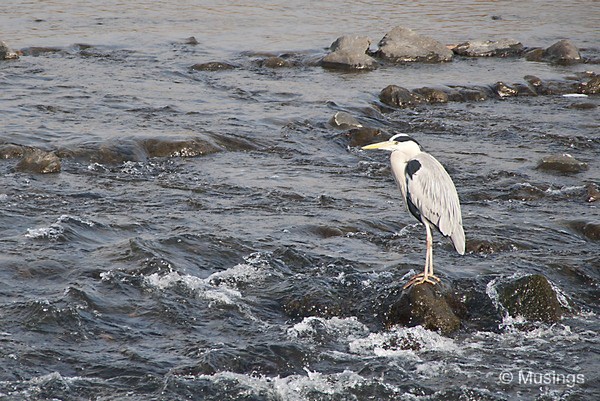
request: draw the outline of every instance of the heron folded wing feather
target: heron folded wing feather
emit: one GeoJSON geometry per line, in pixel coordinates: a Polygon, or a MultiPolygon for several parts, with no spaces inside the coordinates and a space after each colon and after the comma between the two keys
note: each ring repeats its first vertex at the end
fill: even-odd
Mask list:
{"type": "Polygon", "coordinates": [[[458,253],[464,253],[464,232],[462,226],[462,220],[458,195],[450,177],[444,168],[437,160],[427,153],[420,153],[408,162],[405,175],[406,182],[407,198],[418,211],[421,217],[425,218],[438,228],[444,236],[450,236],[458,253]],[[417,161],[421,167],[415,169],[417,161]]]}

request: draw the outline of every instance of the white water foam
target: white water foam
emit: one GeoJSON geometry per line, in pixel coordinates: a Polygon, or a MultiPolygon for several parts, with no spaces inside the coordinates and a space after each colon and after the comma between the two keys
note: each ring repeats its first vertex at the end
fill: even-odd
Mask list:
{"type": "Polygon", "coordinates": [[[435,332],[427,330],[421,326],[407,327],[395,326],[391,330],[378,333],[370,333],[367,337],[353,340],[349,344],[349,352],[363,356],[386,357],[407,357],[418,360],[418,352],[422,350],[425,351],[434,351],[446,353],[461,353],[460,347],[452,339],[442,336],[435,332]]]}
{"type": "MultiPolygon", "coordinates": [[[[246,263],[241,263],[223,271],[216,272],[205,278],[201,278],[186,274],[181,274],[176,271],[172,271],[166,274],[154,273],[145,278],[145,283],[150,287],[162,290],[177,285],[183,285],[195,293],[198,297],[210,301],[209,307],[219,305],[235,305],[241,309],[243,309],[239,301],[243,298],[240,288],[244,285],[251,285],[260,282],[271,275],[276,274],[260,253],[255,253],[245,258],[246,263]]],[[[109,278],[108,271],[106,277],[109,278]]],[[[244,311],[249,314],[249,311],[244,311]]]]}
{"type": "Polygon", "coordinates": [[[55,222],[51,224],[47,227],[33,228],[28,228],[25,237],[30,238],[36,239],[43,238],[47,238],[51,240],[55,240],[59,238],[65,231],[65,227],[64,223],[70,220],[75,221],[81,224],[92,227],[96,224],[94,222],[81,218],[77,216],[67,215],[61,215],[55,222]]]}

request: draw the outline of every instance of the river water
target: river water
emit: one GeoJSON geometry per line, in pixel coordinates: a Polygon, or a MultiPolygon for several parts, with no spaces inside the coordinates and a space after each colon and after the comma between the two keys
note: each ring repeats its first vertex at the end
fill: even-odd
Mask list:
{"type": "Polygon", "coordinates": [[[319,59],[337,37],[347,34],[368,35],[375,45],[390,29],[400,24],[449,44],[475,39],[515,38],[528,47],[546,47],[561,39],[570,38],[587,58],[599,59],[600,3],[593,1],[419,1],[402,4],[390,1],[308,2],[100,1],[8,1],[0,4],[0,39],[14,49],[30,49],[18,60],[0,61],[0,145],[54,150],[61,158],[61,172],[42,175],[15,170],[18,158],[0,160],[0,399],[119,400],[504,400],[513,399],[568,400],[599,399],[600,341],[598,202],[587,202],[586,187],[600,183],[598,97],[578,98],[557,95],[461,103],[382,112],[377,95],[385,86],[488,85],[498,81],[521,82],[528,73],[550,81],[585,71],[600,72],[597,63],[562,66],[511,59],[460,59],[441,65],[384,66],[372,72],[346,73],[325,70],[311,62],[273,70],[261,65],[266,54],[285,55],[291,60],[319,59]],[[389,173],[387,155],[349,147],[345,134],[327,123],[336,111],[349,111],[366,126],[410,133],[449,169],[461,198],[468,253],[462,257],[454,253],[448,241],[435,237],[436,269],[442,279],[462,291],[472,289],[493,304],[496,284],[530,273],[544,274],[561,296],[571,301],[571,310],[559,323],[524,322],[514,315],[484,322],[465,322],[457,333],[447,336],[418,327],[383,327],[380,300],[424,261],[424,230],[405,209],[389,173]],[[566,152],[589,166],[577,174],[554,173],[535,168],[542,157],[566,152]],[[212,61],[229,62],[238,68],[225,71],[192,71],[189,66],[212,61]]]}

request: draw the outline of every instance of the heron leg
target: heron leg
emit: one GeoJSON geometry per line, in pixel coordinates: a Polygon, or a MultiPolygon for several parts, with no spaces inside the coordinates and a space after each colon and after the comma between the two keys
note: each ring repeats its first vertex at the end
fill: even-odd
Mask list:
{"type": "Polygon", "coordinates": [[[426,282],[434,285],[442,280],[434,275],[433,270],[433,241],[431,229],[428,223],[426,221],[422,223],[425,225],[427,237],[426,240],[426,259],[425,263],[424,272],[416,275],[411,278],[403,288],[403,289],[407,289],[413,285],[418,285],[422,284],[426,282]]]}

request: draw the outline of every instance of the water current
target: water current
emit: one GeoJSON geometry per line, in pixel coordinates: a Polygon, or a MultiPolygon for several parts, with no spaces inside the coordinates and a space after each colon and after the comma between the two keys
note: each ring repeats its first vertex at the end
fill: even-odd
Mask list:
{"type": "Polygon", "coordinates": [[[386,86],[492,85],[495,81],[522,82],[526,74],[546,80],[565,80],[584,71],[600,72],[599,63],[559,65],[516,58],[459,58],[444,64],[385,65],[369,73],[326,70],[309,60],[319,60],[337,37],[349,34],[370,36],[373,50],[384,34],[399,24],[449,44],[475,39],[514,38],[529,47],[547,47],[561,39],[571,39],[588,59],[599,60],[600,3],[593,1],[351,1],[345,2],[65,1],[5,1],[0,4],[0,40],[24,54],[17,60],[0,61],[0,144],[7,158],[0,161],[0,400],[529,400],[600,400],[600,303],[599,202],[588,202],[588,188],[600,184],[599,97],[539,96],[444,104],[393,110],[381,106],[377,95],[386,86]],[[451,336],[416,327],[385,327],[381,320],[381,298],[402,284],[406,274],[423,268],[425,231],[405,209],[390,173],[387,154],[362,151],[348,142],[347,133],[327,123],[337,111],[347,111],[367,127],[411,134],[449,169],[461,198],[468,253],[458,256],[446,239],[435,236],[436,272],[462,294],[475,292],[500,309],[495,298],[497,283],[533,273],[544,274],[562,297],[570,300],[570,312],[557,323],[530,322],[498,311],[500,318],[482,322],[467,321],[451,336]],[[19,170],[11,149],[38,148],[60,155],[60,173],[38,174],[19,170]],[[581,172],[565,174],[536,168],[543,157],[567,153],[589,166],[581,172]],[[225,71],[194,71],[192,64],[221,61],[236,67],[225,71]],[[272,55],[300,62],[278,69],[264,67],[262,60],[272,55]]]}

